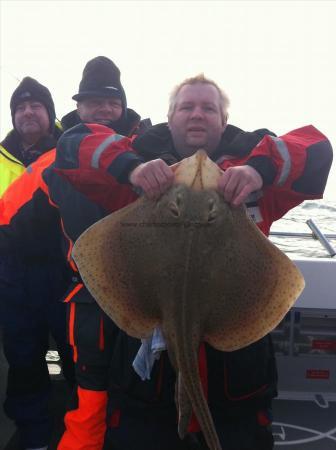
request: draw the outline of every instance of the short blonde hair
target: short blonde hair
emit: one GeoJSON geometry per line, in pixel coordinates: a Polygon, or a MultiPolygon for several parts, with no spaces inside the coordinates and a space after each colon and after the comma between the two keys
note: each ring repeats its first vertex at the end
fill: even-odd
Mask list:
{"type": "Polygon", "coordinates": [[[219,94],[220,105],[223,123],[226,123],[228,116],[227,110],[230,104],[229,98],[225,92],[212,80],[205,77],[203,73],[190,78],[186,79],[181,83],[174,88],[170,95],[169,100],[168,120],[169,122],[175,110],[176,105],[177,97],[180,91],[184,86],[198,84],[198,83],[211,85],[215,87],[219,94]]]}

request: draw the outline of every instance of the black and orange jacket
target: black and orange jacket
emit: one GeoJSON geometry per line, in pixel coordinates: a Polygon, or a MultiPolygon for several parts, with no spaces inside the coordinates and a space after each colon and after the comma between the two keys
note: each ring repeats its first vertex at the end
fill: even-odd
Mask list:
{"type": "MultiPolygon", "coordinates": [[[[54,231],[61,226],[63,230],[63,252],[70,256],[72,244],[86,228],[109,213],[124,206],[135,199],[136,195],[127,183],[128,172],[142,161],[131,149],[131,140],[102,125],[81,123],[64,133],[59,142],[57,148],[43,155],[24,172],[7,190],[0,200],[0,248],[9,254],[15,249],[19,254],[28,259],[33,259],[41,257],[54,239],[54,231]],[[85,186],[81,183],[84,194],[73,187],[72,181],[90,180],[85,186]],[[96,195],[102,200],[100,205],[94,202],[96,195]],[[68,179],[63,176],[66,172],[68,179]],[[80,174],[77,170],[81,167],[80,174]]],[[[59,245],[59,240],[55,240],[55,247],[59,245]]]]}
{"type": "MultiPolygon", "coordinates": [[[[61,232],[60,228],[52,221],[47,234],[43,232],[46,228],[34,226],[44,217],[36,214],[36,218],[29,229],[25,228],[21,230],[16,219],[15,209],[20,209],[20,215],[24,216],[30,208],[29,204],[25,205],[25,199],[29,197],[32,184],[30,176],[24,175],[20,183],[16,183],[27,167],[41,156],[47,155],[50,150],[54,148],[61,133],[60,125],[56,124],[53,134],[45,136],[27,149],[23,149],[20,134],[15,130],[11,130],[1,144],[1,153],[12,157],[9,161],[11,166],[0,165],[0,174],[2,189],[0,189],[2,197],[10,185],[21,186],[19,195],[13,195],[17,188],[13,186],[6,200],[0,199],[0,204],[5,205],[1,209],[1,232],[0,246],[1,250],[0,271],[0,282],[6,283],[2,287],[6,286],[11,280],[17,279],[15,272],[21,270],[22,262],[44,264],[52,262],[54,269],[56,264],[60,264],[65,271],[64,258],[60,250],[61,232]],[[29,252],[23,252],[21,242],[31,242],[34,235],[37,236],[36,245],[31,245],[29,252]],[[15,217],[10,226],[8,220],[12,213],[15,217]],[[17,234],[18,239],[9,239],[17,234]]],[[[42,208],[43,204],[37,203],[42,208]]]]}
{"type": "Polygon", "coordinates": [[[64,233],[67,239],[68,257],[71,262],[70,253],[74,242],[88,227],[108,214],[125,206],[137,198],[136,194],[128,183],[128,173],[142,161],[131,148],[131,139],[118,134],[106,126],[95,124],[81,124],[72,128],[63,135],[58,144],[55,162],[44,171],[43,178],[48,186],[49,199],[60,211],[64,233]],[[81,186],[80,190],[76,189],[77,184],[81,186]]]}
{"type": "MultiPolygon", "coordinates": [[[[251,132],[246,132],[229,124],[223,134],[220,144],[211,157],[223,170],[237,165],[249,165],[256,169],[263,179],[263,189],[250,195],[246,203],[248,211],[261,230],[267,235],[273,222],[279,219],[292,208],[309,199],[320,199],[323,195],[332,161],[332,148],[328,139],[321,132],[311,125],[294,130],[280,137],[276,137],[273,133],[266,129],[262,129],[251,132]]],[[[181,159],[174,147],[173,141],[168,126],[164,123],[152,127],[150,131],[134,140],[133,146],[139,155],[146,161],[160,157],[170,164],[174,164],[181,159]]]]}
{"type": "Polygon", "coordinates": [[[62,259],[65,259],[61,251],[61,238],[60,219],[57,209],[51,207],[47,193],[48,189],[41,175],[45,169],[54,161],[56,150],[54,149],[45,153],[26,169],[24,173],[12,183],[0,199],[0,247],[2,251],[2,256],[15,254],[28,263],[35,262],[62,259]]]}
{"type": "Polygon", "coordinates": [[[268,235],[273,222],[280,219],[291,209],[308,199],[313,200],[322,199],[332,161],[332,147],[327,137],[314,127],[310,125],[292,131],[279,137],[266,135],[247,157],[232,160],[219,157],[217,163],[224,170],[232,166],[245,164],[254,167],[263,177],[264,185],[263,189],[250,195],[246,203],[247,209],[250,215],[264,234],[268,235]],[[275,167],[274,179],[268,179],[264,168],[271,164],[275,167]]]}

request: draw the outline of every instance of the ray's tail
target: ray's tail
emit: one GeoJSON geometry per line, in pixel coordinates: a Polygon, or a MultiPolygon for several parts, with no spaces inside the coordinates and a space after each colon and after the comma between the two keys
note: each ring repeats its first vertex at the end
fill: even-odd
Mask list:
{"type": "Polygon", "coordinates": [[[191,412],[190,404],[202,430],[205,439],[210,450],[222,450],[210,411],[204,394],[199,372],[198,357],[198,352],[201,339],[200,322],[200,312],[197,306],[197,294],[193,289],[193,277],[200,275],[191,271],[191,262],[193,258],[192,252],[193,248],[198,248],[198,234],[191,226],[186,243],[185,263],[183,280],[180,286],[180,295],[177,295],[175,306],[176,310],[171,316],[175,318],[170,323],[170,331],[170,338],[168,341],[173,348],[168,349],[171,359],[175,366],[178,381],[176,385],[176,389],[182,389],[182,392],[177,392],[176,397],[178,399],[179,417],[179,434],[183,436],[186,432],[191,412]]]}
{"type": "MultiPolygon", "coordinates": [[[[208,446],[210,450],[222,450],[212,417],[204,393],[199,372],[198,357],[198,353],[193,344],[193,339],[184,337],[183,342],[183,348],[178,349],[176,355],[177,365],[179,370],[177,388],[186,391],[178,393],[178,397],[190,401],[193,411],[198,421],[208,446]]],[[[190,416],[188,409],[185,405],[178,405],[179,411],[179,433],[183,436],[187,426],[186,417],[190,416]],[[183,415],[187,410],[187,416],[183,415]]]]}

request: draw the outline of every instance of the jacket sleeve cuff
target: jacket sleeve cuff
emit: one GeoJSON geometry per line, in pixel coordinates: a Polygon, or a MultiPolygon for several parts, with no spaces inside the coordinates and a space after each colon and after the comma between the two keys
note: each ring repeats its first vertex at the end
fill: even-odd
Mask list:
{"type": "Polygon", "coordinates": [[[269,157],[261,155],[259,156],[254,156],[249,159],[245,164],[252,167],[259,173],[262,178],[263,182],[263,186],[267,186],[272,184],[275,178],[277,173],[276,168],[272,162],[269,157]]]}
{"type": "Polygon", "coordinates": [[[127,152],[118,156],[108,168],[108,173],[118,180],[119,183],[124,184],[129,183],[129,175],[136,167],[144,162],[142,158],[135,154],[131,152],[127,152]]]}

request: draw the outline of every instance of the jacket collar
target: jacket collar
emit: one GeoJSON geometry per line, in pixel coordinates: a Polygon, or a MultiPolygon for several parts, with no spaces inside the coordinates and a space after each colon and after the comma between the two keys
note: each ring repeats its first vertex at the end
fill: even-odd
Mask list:
{"type": "Polygon", "coordinates": [[[54,130],[53,135],[49,135],[42,137],[39,141],[28,148],[24,150],[22,145],[21,138],[18,132],[14,129],[9,132],[1,144],[6,150],[18,160],[26,167],[38,158],[42,154],[50,150],[55,147],[58,139],[62,133],[62,131],[56,125],[54,130]]]}
{"type": "MultiPolygon", "coordinates": [[[[126,119],[123,118],[115,122],[111,122],[108,126],[115,131],[115,132],[124,136],[128,136],[132,135],[139,125],[141,121],[140,115],[133,110],[127,107],[126,119]]],[[[74,110],[64,116],[61,120],[62,127],[64,131],[65,131],[74,126],[82,123],[76,109],[74,110]]]]}
{"type": "MultiPolygon", "coordinates": [[[[171,134],[167,123],[162,123],[152,127],[146,132],[134,140],[133,146],[138,153],[147,161],[157,158],[161,158],[169,165],[173,164],[181,160],[181,157],[176,150],[173,143],[171,134]]],[[[215,161],[224,155],[231,156],[237,158],[242,158],[248,155],[253,148],[257,145],[264,135],[268,134],[275,135],[267,129],[262,129],[251,132],[246,132],[235,126],[231,125],[227,125],[218,147],[210,157],[215,161]]]]}

